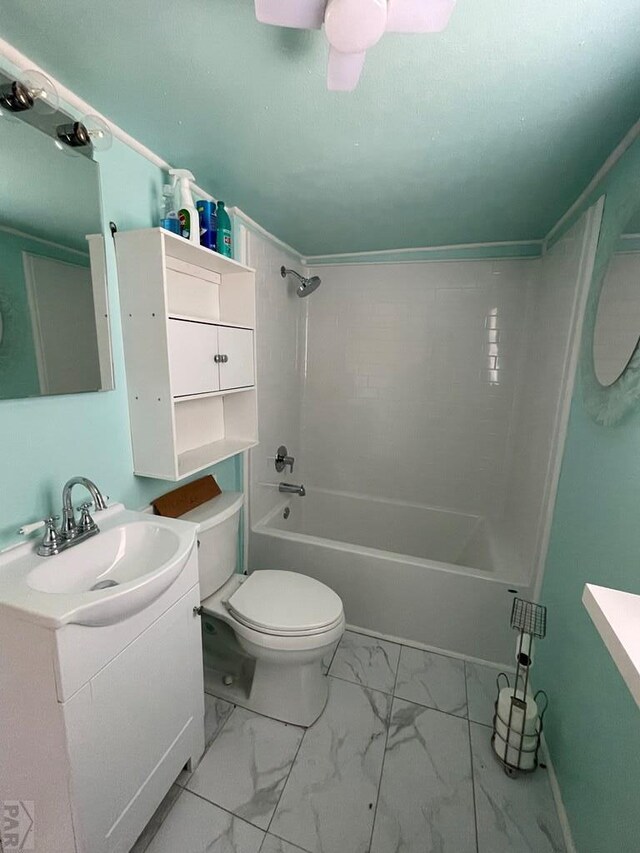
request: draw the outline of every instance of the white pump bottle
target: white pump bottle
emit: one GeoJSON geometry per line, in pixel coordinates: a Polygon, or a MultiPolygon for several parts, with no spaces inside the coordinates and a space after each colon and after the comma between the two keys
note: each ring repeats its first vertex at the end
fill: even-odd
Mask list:
{"type": "Polygon", "coordinates": [[[199,216],[194,203],[191,190],[191,183],[194,179],[193,175],[190,171],[183,169],[170,169],[169,173],[177,183],[179,194],[179,203],[180,211],[184,210],[188,217],[188,240],[196,245],[200,245],[200,233],[199,216]]]}

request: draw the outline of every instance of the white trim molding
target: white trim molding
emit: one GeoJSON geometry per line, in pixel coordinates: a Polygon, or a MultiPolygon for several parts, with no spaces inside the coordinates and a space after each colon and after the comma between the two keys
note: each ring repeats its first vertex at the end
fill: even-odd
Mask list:
{"type": "Polygon", "coordinates": [[[357,264],[407,263],[416,263],[432,260],[488,260],[508,258],[537,258],[543,254],[543,240],[525,240],[523,241],[501,241],[482,243],[453,244],[397,249],[379,250],[323,255],[303,256],[303,263],[310,266],[357,264]]]}
{"type": "Polygon", "coordinates": [[[546,766],[553,797],[555,804],[567,853],[577,853],[577,849],[575,846],[567,813],[564,803],[560,786],[551,757],[547,743],[543,731],[541,740],[543,759],[546,766]]]}
{"type": "Polygon", "coordinates": [[[569,224],[572,219],[588,201],[589,197],[594,193],[599,185],[631,146],[640,136],[640,118],[630,129],[620,142],[613,150],[575,201],[552,227],[544,239],[544,253],[548,251],[549,245],[556,240],[562,230],[569,224]]]}

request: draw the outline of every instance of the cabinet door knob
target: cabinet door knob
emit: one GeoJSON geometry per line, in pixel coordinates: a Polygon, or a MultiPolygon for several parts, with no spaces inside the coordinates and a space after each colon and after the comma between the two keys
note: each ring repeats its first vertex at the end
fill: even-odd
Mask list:
{"type": "Polygon", "coordinates": [[[214,363],[218,364],[223,362],[224,360],[224,356],[217,353],[214,357],[214,363]]]}

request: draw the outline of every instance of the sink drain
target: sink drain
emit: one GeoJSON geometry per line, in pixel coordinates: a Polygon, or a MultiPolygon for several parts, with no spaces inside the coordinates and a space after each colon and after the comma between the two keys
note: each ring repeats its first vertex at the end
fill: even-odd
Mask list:
{"type": "Polygon", "coordinates": [[[107,580],[100,581],[93,585],[90,589],[90,591],[95,591],[110,588],[118,585],[118,582],[112,579],[105,579],[107,580]]]}

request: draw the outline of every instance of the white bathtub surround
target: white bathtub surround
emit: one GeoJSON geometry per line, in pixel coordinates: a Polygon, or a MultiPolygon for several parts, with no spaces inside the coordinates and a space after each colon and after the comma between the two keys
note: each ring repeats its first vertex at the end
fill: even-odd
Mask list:
{"type": "Polygon", "coordinates": [[[387,693],[393,693],[400,654],[400,645],[347,631],[340,642],[329,671],[330,675],[387,693]]]}
{"type": "Polygon", "coordinates": [[[503,528],[510,531],[517,559],[529,566],[535,592],[541,588],[543,571],[576,370],[585,304],[599,231],[602,205],[600,200],[553,246],[540,262],[540,275],[530,304],[525,354],[518,382],[520,388],[516,401],[507,490],[508,497],[503,518],[503,528]]]}
{"type": "Polygon", "coordinates": [[[267,325],[258,340],[258,359],[270,388],[267,418],[296,457],[295,482],[304,482],[308,497],[290,500],[291,518],[285,523],[266,453],[274,453],[279,439],[270,438],[252,458],[249,568],[278,567],[305,572],[330,584],[343,599],[348,623],[370,631],[488,661],[510,663],[512,639],[508,625],[513,588],[523,598],[533,598],[542,571],[570,397],[581,308],[580,273],[585,274],[592,231],[581,220],[543,259],[494,260],[322,266],[304,271],[322,276],[323,284],[307,301],[289,297],[280,322],[280,306],[270,305],[275,279],[258,288],[258,309],[267,325]],[[300,368],[293,373],[281,368],[283,360],[300,368]]]}
{"type": "Polygon", "coordinates": [[[476,847],[472,775],[470,750],[458,748],[468,737],[468,725],[466,721],[396,698],[393,704],[371,849],[371,853],[394,853],[399,850],[408,853],[422,853],[426,850],[437,850],[443,853],[475,853],[476,847]]]}
{"type": "Polygon", "coordinates": [[[283,443],[296,458],[295,476],[302,472],[301,432],[302,397],[305,351],[306,317],[304,303],[310,301],[298,299],[295,295],[293,284],[280,276],[280,266],[292,267],[306,275],[299,257],[289,254],[269,240],[251,231],[248,235],[248,263],[256,269],[257,376],[260,442],[250,457],[252,490],[249,511],[253,520],[261,518],[280,499],[276,486],[284,477],[275,471],[274,462],[277,449],[283,443]]]}
{"type": "Polygon", "coordinates": [[[309,306],[308,366],[304,392],[302,426],[306,476],[314,487],[367,494],[485,515],[488,506],[497,517],[503,505],[508,462],[507,451],[519,364],[522,355],[528,293],[538,271],[538,260],[510,260],[318,267],[312,271],[321,275],[324,283],[309,306]]]}
{"type": "Polygon", "coordinates": [[[351,853],[367,853],[374,819],[374,811],[383,759],[391,699],[388,695],[337,679],[331,679],[329,701],[320,719],[307,732],[270,827],[272,832],[313,853],[343,853],[348,848],[351,853]]]}
{"type": "Polygon", "coordinates": [[[403,647],[400,659],[395,692],[396,697],[450,714],[463,717],[467,715],[467,700],[465,680],[465,661],[408,647],[403,647]]]}
{"type": "Polygon", "coordinates": [[[236,709],[186,785],[189,791],[219,805],[262,829],[267,830],[304,733],[303,729],[263,717],[241,708],[236,709]]]}

